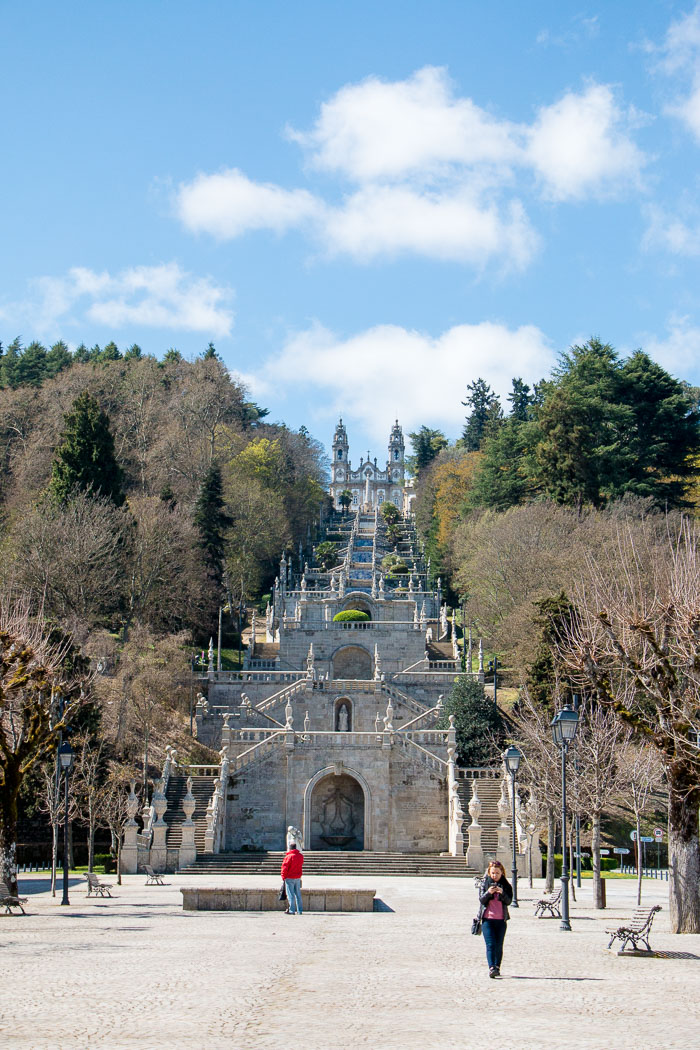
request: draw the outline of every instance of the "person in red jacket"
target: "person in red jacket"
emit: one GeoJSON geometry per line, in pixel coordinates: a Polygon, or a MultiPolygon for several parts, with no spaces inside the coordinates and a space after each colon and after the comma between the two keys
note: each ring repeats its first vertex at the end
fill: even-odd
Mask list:
{"type": "Polygon", "coordinates": [[[301,880],[304,860],[303,854],[296,847],[296,843],[291,842],[283,860],[281,868],[281,876],[285,883],[288,906],[289,914],[302,914],[301,880]]]}

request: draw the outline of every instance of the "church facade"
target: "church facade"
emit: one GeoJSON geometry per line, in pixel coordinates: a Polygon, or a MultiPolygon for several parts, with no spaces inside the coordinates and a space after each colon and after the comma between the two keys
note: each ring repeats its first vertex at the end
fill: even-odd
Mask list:
{"type": "Polygon", "coordinates": [[[371,513],[387,501],[392,502],[400,511],[403,507],[405,475],[405,447],[402,429],[396,419],[389,436],[387,461],[379,466],[376,455],[372,461],[368,450],[366,459],[361,455],[359,463],[354,468],[350,459],[347,431],[341,417],[333,436],[330,492],[335,509],[341,509],[340,496],[346,489],[352,496],[351,509],[355,512],[371,513]]]}

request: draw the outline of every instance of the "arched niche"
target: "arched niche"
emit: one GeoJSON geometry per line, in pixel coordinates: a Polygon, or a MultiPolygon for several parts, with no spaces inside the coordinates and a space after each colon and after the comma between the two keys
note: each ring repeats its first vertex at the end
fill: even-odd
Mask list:
{"type": "Polygon", "coordinates": [[[337,732],[350,732],[353,728],[353,707],[352,702],[349,697],[341,696],[336,699],[334,704],[333,721],[333,730],[337,732]]]}
{"type": "Polygon", "coordinates": [[[370,680],[373,676],[373,660],[371,655],[365,648],[355,645],[348,645],[340,648],[333,654],[331,662],[333,679],[340,680],[370,680]]]}
{"type": "Polygon", "coordinates": [[[369,616],[370,620],[373,618],[373,606],[364,594],[352,593],[345,597],[340,611],[345,611],[352,610],[364,612],[369,616]]]}
{"type": "Polygon", "coordinates": [[[307,784],[304,796],[304,848],[308,850],[356,850],[371,849],[371,798],[369,788],[364,778],[356,770],[343,766],[328,766],[318,772],[307,784]]]}

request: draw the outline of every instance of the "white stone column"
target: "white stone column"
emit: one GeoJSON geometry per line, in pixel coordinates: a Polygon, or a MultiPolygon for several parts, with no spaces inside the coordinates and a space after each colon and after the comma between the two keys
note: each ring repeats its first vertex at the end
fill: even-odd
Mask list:
{"type": "Polygon", "coordinates": [[[120,853],[121,869],[122,874],[136,874],[138,870],[138,825],[135,819],[138,808],[138,800],[135,790],[135,782],[133,779],[130,783],[130,791],[127,803],[127,810],[128,816],[124,830],[124,839],[120,853]]]}
{"type": "Polygon", "coordinates": [[[484,855],[481,841],[482,833],[482,828],[479,822],[482,806],[477,789],[477,778],[474,777],[472,783],[472,796],[468,806],[470,815],[472,819],[468,829],[468,845],[466,861],[467,866],[480,872],[484,871],[484,855]]]}
{"type": "Polygon", "coordinates": [[[168,827],[164,819],[164,815],[167,809],[167,801],[163,790],[164,784],[161,778],[156,784],[152,799],[152,807],[155,813],[155,820],[153,824],[153,836],[150,854],[150,862],[155,871],[162,872],[166,870],[167,853],[166,840],[168,827]]]}
{"type": "Polygon", "coordinates": [[[507,775],[504,771],[501,787],[501,794],[498,803],[498,811],[501,821],[498,832],[497,858],[504,866],[505,870],[508,870],[508,865],[512,862],[510,838],[511,834],[511,829],[509,820],[510,814],[510,805],[508,797],[508,790],[507,775]]]}
{"type": "Polygon", "coordinates": [[[182,801],[182,808],[185,814],[185,819],[182,825],[182,837],[179,849],[179,859],[178,866],[182,868],[191,864],[196,860],[195,830],[195,824],[192,818],[196,804],[192,791],[192,779],[190,775],[187,779],[187,792],[182,801]]]}

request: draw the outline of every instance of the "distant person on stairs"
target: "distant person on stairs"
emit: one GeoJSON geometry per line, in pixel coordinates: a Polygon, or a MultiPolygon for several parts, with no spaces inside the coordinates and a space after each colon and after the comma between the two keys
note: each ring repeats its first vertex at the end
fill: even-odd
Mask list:
{"type": "Polygon", "coordinates": [[[285,883],[288,905],[289,914],[302,914],[301,880],[304,860],[304,856],[297,848],[295,842],[290,842],[288,850],[283,860],[281,868],[281,876],[285,883]]]}

